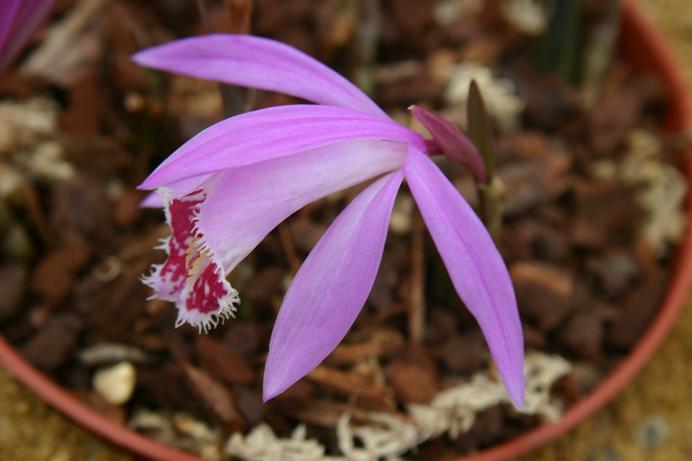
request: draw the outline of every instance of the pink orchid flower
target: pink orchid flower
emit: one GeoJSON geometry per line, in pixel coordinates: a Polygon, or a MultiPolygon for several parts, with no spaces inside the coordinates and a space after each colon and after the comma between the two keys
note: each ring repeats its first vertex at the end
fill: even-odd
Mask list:
{"type": "Polygon", "coordinates": [[[53,0],[0,0],[0,71],[4,70],[30,38],[34,31],[48,14],[53,3],[53,0]]]}
{"type": "Polygon", "coordinates": [[[284,391],[324,360],[345,336],[367,300],[380,264],[395,196],[405,177],[457,292],[480,325],[510,398],[520,407],[523,403],[524,387],[522,330],[510,277],[498,251],[477,215],[428,156],[438,151],[469,164],[481,181],[485,173],[470,142],[449,123],[431,112],[415,108],[413,112],[434,136],[433,142],[391,120],[369,97],[334,71],[296,49],[269,39],[243,35],[212,35],[176,41],[136,53],[134,60],[143,66],[225,83],[281,92],[316,103],[273,107],[232,117],[207,128],[177,149],[139,187],[161,193],[146,200],[145,206],[164,206],[172,234],[163,246],[169,258],[144,280],[155,292],[154,297],[174,302],[178,310],[177,325],[188,323],[205,330],[232,315],[240,298],[225,277],[272,229],[306,204],[335,192],[377,177],[337,217],[299,269],[283,301],[272,333],[264,377],[263,394],[265,402],[284,391]]]}

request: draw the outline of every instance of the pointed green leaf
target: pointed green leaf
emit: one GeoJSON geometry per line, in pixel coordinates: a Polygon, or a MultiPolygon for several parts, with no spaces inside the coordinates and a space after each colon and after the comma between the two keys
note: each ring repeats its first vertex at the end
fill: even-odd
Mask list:
{"type": "Polygon", "coordinates": [[[494,174],[494,164],[495,150],[494,146],[492,122],[488,114],[479,88],[475,80],[472,80],[469,89],[467,104],[468,134],[471,140],[474,144],[481,155],[485,164],[488,178],[490,182],[494,174]]]}

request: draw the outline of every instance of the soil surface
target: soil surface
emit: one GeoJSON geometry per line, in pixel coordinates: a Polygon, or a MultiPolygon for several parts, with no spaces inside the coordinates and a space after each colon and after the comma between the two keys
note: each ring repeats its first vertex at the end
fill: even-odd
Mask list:
{"type": "MultiPolygon", "coordinates": [[[[683,398],[688,383],[692,381],[692,372],[683,365],[692,354],[692,315],[688,309],[676,330],[657,357],[617,400],[574,432],[526,459],[531,460],[575,459],[612,460],[664,459],[669,460],[688,459],[692,453],[692,443],[687,436],[691,429],[692,404],[683,398]]],[[[109,448],[55,414],[3,373],[0,377],[0,458],[13,460],[128,459],[127,456],[109,448]]],[[[692,27],[692,10],[682,1],[648,2],[654,18],[676,12],[671,18],[662,16],[658,20],[676,44],[676,50],[691,49],[690,31],[692,27]],[[685,15],[690,24],[684,25],[685,15]]],[[[692,75],[692,63],[687,62],[688,75],[692,75]]]]}

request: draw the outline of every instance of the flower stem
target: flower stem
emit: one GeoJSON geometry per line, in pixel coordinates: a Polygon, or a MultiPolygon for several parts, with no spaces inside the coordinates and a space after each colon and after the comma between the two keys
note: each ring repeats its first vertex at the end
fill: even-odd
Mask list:
{"type": "Polygon", "coordinates": [[[501,198],[501,188],[499,182],[496,178],[492,178],[490,184],[479,184],[478,187],[480,213],[482,221],[484,222],[489,233],[497,244],[502,224],[502,214],[503,210],[501,198]]]}
{"type": "Polygon", "coordinates": [[[409,296],[408,323],[409,339],[412,344],[421,344],[425,336],[425,315],[426,309],[424,293],[424,280],[425,274],[424,259],[424,240],[423,235],[424,225],[421,217],[419,213],[415,212],[412,229],[411,238],[411,268],[409,296]]]}
{"type": "Polygon", "coordinates": [[[502,191],[501,182],[495,176],[495,144],[491,119],[486,109],[481,90],[474,79],[470,84],[469,91],[467,114],[469,136],[483,159],[487,173],[487,181],[477,184],[480,206],[480,215],[494,241],[497,243],[502,223],[502,191]]]}

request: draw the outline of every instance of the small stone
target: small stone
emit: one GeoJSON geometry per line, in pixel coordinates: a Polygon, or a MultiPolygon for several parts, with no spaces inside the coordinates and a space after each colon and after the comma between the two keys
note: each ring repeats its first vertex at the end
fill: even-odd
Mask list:
{"type": "Polygon", "coordinates": [[[635,431],[635,437],[639,446],[646,449],[658,446],[664,443],[667,439],[670,431],[668,422],[662,416],[653,416],[646,419],[635,431]]]}
{"type": "Polygon", "coordinates": [[[96,372],[92,379],[92,386],[96,392],[108,402],[114,405],[121,405],[127,402],[131,398],[135,388],[136,378],[137,373],[135,368],[130,362],[122,362],[113,366],[101,369],[96,372]]]}

